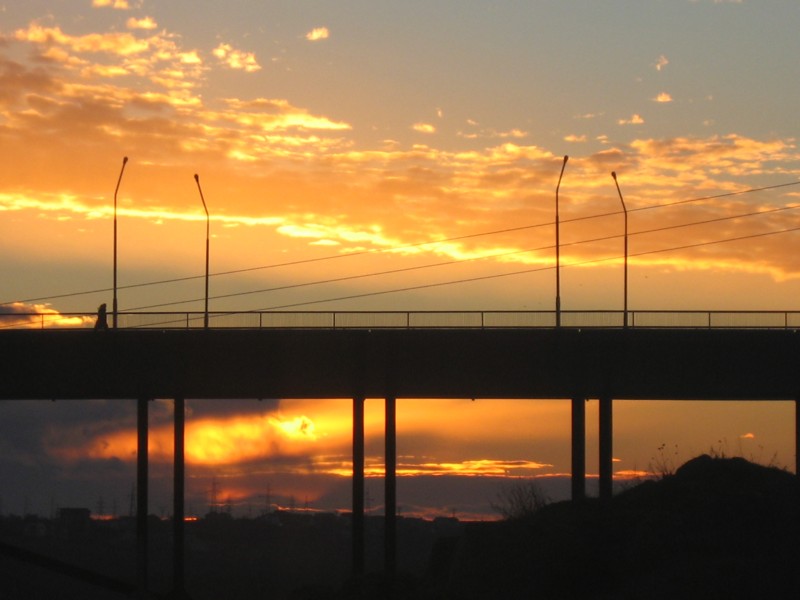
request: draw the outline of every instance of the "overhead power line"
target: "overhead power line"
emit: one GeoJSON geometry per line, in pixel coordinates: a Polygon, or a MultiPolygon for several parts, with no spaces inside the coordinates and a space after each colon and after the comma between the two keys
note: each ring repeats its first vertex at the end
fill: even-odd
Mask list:
{"type": "MultiPolygon", "coordinates": [[[[254,310],[249,312],[259,312],[292,308],[317,304],[370,297],[446,286],[490,280],[552,270],[554,266],[550,265],[543,267],[539,267],[511,272],[487,275],[447,281],[362,293],[325,299],[272,306],[254,310]]],[[[630,257],[636,257],[725,243],[746,240],[792,232],[800,231],[800,226],[781,230],[728,238],[647,251],[631,254],[630,257]]],[[[611,256],[560,265],[562,268],[579,266],[619,260],[621,256],[611,256]]]]}
{"type": "MultiPolygon", "coordinates": [[[[372,254],[397,253],[417,248],[501,234],[552,226],[555,222],[547,222],[457,236],[436,240],[430,240],[397,247],[372,249],[344,254],[338,254],[312,258],[211,273],[209,277],[217,277],[277,268],[287,267],[372,254]]],[[[629,212],[643,211],[748,194],[800,185],[800,181],[796,181],[736,191],[632,208],[629,212]]],[[[113,288],[100,288],[10,301],[0,302],[0,306],[12,304],[37,302],[110,292],[113,288]]],[[[206,275],[195,275],[117,286],[117,290],[127,290],[189,281],[204,278],[206,275]]],[[[578,222],[616,215],[618,210],[605,213],[562,219],[562,223],[578,222]]],[[[181,301],[174,304],[184,303],[192,301],[181,301]]]]}
{"type": "MultiPolygon", "coordinates": [[[[387,275],[394,275],[414,271],[505,257],[513,255],[545,251],[554,249],[553,244],[540,247],[496,253],[463,259],[439,262],[368,273],[317,280],[306,282],[244,291],[212,296],[211,299],[218,300],[257,294],[274,292],[333,283],[337,283],[387,275]]],[[[665,226],[631,233],[630,236],[635,236],[660,232],[682,228],[769,214],[800,208],[799,204],[758,211],[708,219],[687,223],[665,226]]],[[[177,301],[173,301],[130,308],[129,311],[142,311],[197,302],[203,298],[192,298],[177,301]]],[[[606,236],[582,240],[561,244],[562,248],[566,247],[612,240],[622,238],[622,233],[606,236]]]]}

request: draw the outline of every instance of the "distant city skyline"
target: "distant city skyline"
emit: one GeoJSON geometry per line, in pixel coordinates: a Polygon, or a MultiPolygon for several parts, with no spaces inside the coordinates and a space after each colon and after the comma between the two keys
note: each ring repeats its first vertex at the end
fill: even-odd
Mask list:
{"type": "MultiPolygon", "coordinates": [[[[799,310],[800,156],[795,104],[799,95],[800,5],[790,0],[759,3],[752,0],[461,2],[271,1],[214,2],[111,0],[0,2],[0,311],[94,312],[102,302],[111,307],[113,192],[124,156],[129,158],[118,192],[119,310],[203,310],[206,217],[193,176],[200,174],[210,225],[210,310],[255,310],[286,306],[302,310],[555,310],[555,190],[564,155],[570,155],[560,188],[561,307],[565,310],[623,310],[623,216],[611,172],[615,172],[629,211],[629,310],[799,310]]],[[[399,505],[416,514],[485,514],[495,477],[542,476],[544,482],[569,474],[569,401],[398,400],[399,505]]],[[[187,506],[196,505],[213,476],[238,503],[253,502],[271,484],[275,496],[331,509],[348,507],[350,400],[189,401],[187,506]]],[[[94,507],[100,495],[124,501],[135,478],[131,452],[136,410],[131,402],[0,403],[0,477],[15,484],[0,491],[4,512],[19,513],[26,502],[45,514],[52,504],[94,507]]],[[[646,471],[662,445],[683,461],[710,448],[794,466],[792,403],[615,403],[615,407],[615,468],[619,473],[646,471]]],[[[152,402],[154,507],[169,506],[170,399],[152,402]]],[[[368,400],[368,466],[382,462],[382,400],[368,400]]],[[[596,470],[596,401],[588,403],[587,470],[596,470]]]]}

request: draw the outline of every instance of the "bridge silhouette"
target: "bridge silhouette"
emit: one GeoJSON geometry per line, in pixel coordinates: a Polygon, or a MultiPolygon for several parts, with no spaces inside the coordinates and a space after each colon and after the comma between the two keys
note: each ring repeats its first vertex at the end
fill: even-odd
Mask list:
{"type": "Polygon", "coordinates": [[[148,400],[174,398],[174,583],[177,594],[184,591],[184,399],[293,398],[351,398],[353,410],[353,574],[362,575],[365,561],[364,502],[364,403],[367,398],[385,400],[385,570],[393,574],[396,562],[396,402],[404,398],[465,398],[566,399],[571,401],[572,498],[585,498],[586,454],[585,400],[599,399],[599,490],[601,502],[612,495],[613,400],[760,400],[796,402],[795,444],[800,444],[797,403],[800,396],[800,311],[559,311],[559,326],[554,311],[498,311],[424,312],[392,311],[384,312],[335,312],[119,313],[119,329],[93,330],[93,314],[0,314],[0,399],[134,399],[138,406],[137,511],[137,585],[143,594],[147,587],[148,400]]]}

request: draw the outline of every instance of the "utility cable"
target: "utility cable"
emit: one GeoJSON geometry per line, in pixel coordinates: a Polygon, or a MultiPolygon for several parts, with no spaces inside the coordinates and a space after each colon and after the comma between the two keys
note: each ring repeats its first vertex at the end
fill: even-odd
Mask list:
{"type": "MultiPolygon", "coordinates": [[[[338,301],[355,299],[411,291],[489,280],[550,270],[556,267],[552,265],[534,268],[499,274],[495,274],[428,284],[370,292],[320,300],[301,302],[269,307],[246,312],[263,312],[338,301]]],[[[761,233],[683,245],[668,248],[645,251],[629,255],[629,258],[649,255],[737,241],[752,239],[785,233],[800,231],[800,226],[786,229],[761,233]]],[[[562,268],[579,266],[620,260],[619,256],[592,259],[561,265],[562,268]]]]}
{"type": "MultiPolygon", "coordinates": [[[[279,286],[212,296],[209,300],[217,300],[256,294],[273,292],[325,284],[362,279],[379,276],[396,274],[426,269],[505,257],[512,255],[545,251],[554,249],[554,244],[535,248],[510,251],[468,258],[375,272],[279,286]]],[[[800,208],[799,204],[728,216],[712,218],[688,223],[666,226],[630,233],[628,237],[666,231],[675,229],[749,217],[758,216],[800,208]]],[[[127,309],[128,312],[141,311],[202,301],[205,298],[193,298],[143,306],[127,309]]],[[[613,235],[582,240],[561,244],[561,248],[622,238],[622,233],[613,235]]]]}
{"type": "MultiPolygon", "coordinates": [[[[378,254],[392,252],[397,253],[425,246],[440,244],[543,227],[552,226],[554,221],[463,235],[449,238],[414,243],[398,247],[373,249],[343,254],[327,255],[327,256],[212,273],[209,277],[215,277],[312,263],[370,254],[378,254]]],[[[632,208],[629,212],[642,211],[741,195],[800,185],[800,181],[796,181],[730,192],[632,208]]],[[[29,303],[110,292],[113,288],[96,289],[10,301],[0,302],[0,306],[18,303],[29,303]]],[[[197,275],[117,286],[118,290],[131,289],[182,282],[204,278],[206,275],[197,275]]],[[[598,214],[562,219],[561,224],[601,218],[618,214],[619,210],[598,214]]]]}

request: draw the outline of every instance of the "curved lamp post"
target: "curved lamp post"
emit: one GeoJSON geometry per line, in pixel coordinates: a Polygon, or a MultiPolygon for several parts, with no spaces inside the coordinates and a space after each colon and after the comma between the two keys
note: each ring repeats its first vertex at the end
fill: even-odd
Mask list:
{"type": "Polygon", "coordinates": [[[205,292],[204,315],[204,328],[208,329],[209,323],[208,301],[209,299],[209,251],[210,217],[200,184],[199,175],[195,174],[194,176],[200,195],[206,215],[206,242],[205,265],[205,292]]]}
{"type": "Polygon", "coordinates": [[[569,158],[568,155],[564,155],[563,161],[556,189],[555,225],[556,251],[556,326],[560,328],[561,322],[561,310],[560,287],[560,231],[559,208],[559,190],[567,162],[569,158]]]}
{"type": "Polygon", "coordinates": [[[628,213],[618,182],[616,172],[612,171],[611,175],[614,180],[622,206],[624,215],[624,308],[623,312],[624,320],[623,327],[628,328],[628,213]]]}
{"type": "Polygon", "coordinates": [[[118,311],[117,288],[117,196],[121,181],[128,158],[126,155],[123,159],[122,166],[119,175],[114,194],[113,219],[113,289],[112,312],[112,326],[115,330],[118,325],[118,311]]]}

